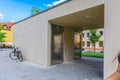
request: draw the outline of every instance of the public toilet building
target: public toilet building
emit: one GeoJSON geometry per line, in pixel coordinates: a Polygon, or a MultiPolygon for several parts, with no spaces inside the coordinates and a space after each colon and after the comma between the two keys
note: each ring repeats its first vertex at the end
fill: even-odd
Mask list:
{"type": "Polygon", "coordinates": [[[116,69],[117,63],[117,59],[114,66],[111,62],[112,60],[116,55],[117,53],[120,48],[120,36],[119,38],[120,30],[120,13],[119,6],[120,0],[74,0],[70,0],[49,9],[31,17],[25,19],[14,24],[13,27],[13,44],[17,46],[19,46],[22,51],[24,58],[24,60],[38,64],[42,66],[50,66],[59,63],[70,61],[74,59],[74,32],[77,31],[81,32],[82,30],[93,29],[104,28],[104,34],[105,32],[104,40],[105,38],[104,47],[104,55],[105,53],[104,62],[105,60],[104,67],[105,78],[115,71],[116,69]]]}

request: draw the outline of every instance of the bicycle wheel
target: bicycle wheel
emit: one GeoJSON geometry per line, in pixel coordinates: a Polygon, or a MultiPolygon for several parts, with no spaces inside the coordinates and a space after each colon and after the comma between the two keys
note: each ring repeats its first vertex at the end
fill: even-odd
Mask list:
{"type": "Polygon", "coordinates": [[[21,54],[20,52],[18,58],[21,63],[23,60],[22,52],[21,54]]]}
{"type": "Polygon", "coordinates": [[[18,59],[14,52],[11,52],[9,55],[9,57],[13,60],[14,60],[18,59]]]}

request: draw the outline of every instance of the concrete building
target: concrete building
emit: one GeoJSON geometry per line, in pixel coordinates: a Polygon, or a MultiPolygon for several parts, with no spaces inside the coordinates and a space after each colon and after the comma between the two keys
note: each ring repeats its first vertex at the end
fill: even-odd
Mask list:
{"type": "Polygon", "coordinates": [[[67,1],[48,10],[42,12],[36,15],[25,19],[21,21],[14,24],[13,27],[13,43],[21,48],[23,53],[24,59],[31,62],[44,66],[49,66],[53,63],[52,62],[56,61],[56,56],[59,61],[57,62],[64,62],[68,61],[73,60],[74,52],[74,31],[77,30],[82,31],[80,30],[95,28],[103,28],[104,26],[104,5],[103,0],[91,0],[93,1],[85,0],[69,0],[71,1],[67,1]],[[56,41],[57,37],[61,38],[61,43],[59,43],[59,44],[61,48],[55,49],[56,41]],[[89,16],[91,17],[86,17],[89,16]]]}
{"type": "Polygon", "coordinates": [[[104,4],[103,0],[70,0],[63,3],[52,8],[42,12],[34,16],[30,17],[18,22],[13,25],[13,42],[15,45],[20,47],[23,53],[24,59],[31,62],[45,66],[49,66],[53,64],[52,63],[66,62],[67,61],[73,60],[74,56],[74,31],[78,30],[81,31],[85,29],[103,28],[104,26],[104,4]],[[56,49],[55,45],[57,41],[56,41],[58,38],[62,40],[58,42],[60,42],[59,45],[60,46],[56,49]],[[57,60],[55,59],[56,57],[57,59],[57,60]]]}
{"type": "Polygon", "coordinates": [[[91,0],[93,1],[85,0],[71,0],[66,2],[65,2],[60,5],[54,7],[41,13],[23,20],[13,25],[13,43],[21,48],[23,52],[24,59],[27,61],[28,61],[44,66],[49,66],[53,64],[64,62],[68,61],[73,60],[74,56],[74,31],[77,30],[81,30],[85,28],[89,29],[94,28],[103,28],[104,22],[104,7],[103,0],[91,0]],[[61,48],[56,49],[55,45],[56,43],[56,37],[62,38],[61,39],[61,43],[59,43],[59,44],[61,48]],[[89,15],[90,17],[88,18],[87,16],[89,15]]]}
{"type": "Polygon", "coordinates": [[[104,76],[105,78],[109,76],[110,75],[115,72],[118,66],[118,60],[116,59],[117,60],[112,63],[113,59],[118,53],[120,50],[120,36],[119,38],[120,34],[120,21],[119,23],[120,19],[120,15],[119,17],[120,11],[119,9],[120,5],[119,7],[120,0],[113,0],[115,1],[111,0],[105,0],[105,16],[104,23],[105,23],[104,27],[105,25],[104,30],[105,35],[104,38],[105,38],[104,43],[104,54],[105,52],[104,59],[104,76]]]}
{"type": "Polygon", "coordinates": [[[120,0],[104,0],[106,1],[100,0],[70,0],[43,12],[40,13],[36,15],[23,20],[14,24],[13,29],[13,39],[14,44],[20,47],[23,53],[24,59],[31,62],[44,66],[50,66],[52,61],[54,60],[54,55],[59,56],[60,62],[64,62],[69,61],[73,59],[74,43],[74,31],[79,30],[91,29],[96,28],[103,28],[104,26],[104,34],[105,32],[104,41],[104,51],[105,55],[104,60],[104,78],[108,77],[111,74],[116,71],[118,63],[117,60],[113,63],[112,62],[113,58],[117,55],[118,51],[120,51],[120,36],[119,38],[120,30],[119,32],[120,26],[120,18],[119,14],[120,14],[119,6],[120,0]],[[57,36],[61,37],[61,48],[55,50],[54,51],[56,35],[57,36]],[[56,54],[55,55],[55,51],[60,51],[56,54]],[[56,28],[53,27],[57,27],[58,32],[57,33],[56,28]],[[105,14],[105,18],[104,19],[104,14],[105,14]],[[104,12],[105,9],[105,13],[104,12]]]}

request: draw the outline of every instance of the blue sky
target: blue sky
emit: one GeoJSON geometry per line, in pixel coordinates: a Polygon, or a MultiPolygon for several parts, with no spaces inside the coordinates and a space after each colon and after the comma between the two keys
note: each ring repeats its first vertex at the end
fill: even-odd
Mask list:
{"type": "Polygon", "coordinates": [[[37,7],[41,10],[39,11],[42,11],[58,4],[67,0],[0,0],[0,22],[10,22],[8,21],[16,22],[28,17],[31,15],[31,11],[32,7],[37,7]]]}

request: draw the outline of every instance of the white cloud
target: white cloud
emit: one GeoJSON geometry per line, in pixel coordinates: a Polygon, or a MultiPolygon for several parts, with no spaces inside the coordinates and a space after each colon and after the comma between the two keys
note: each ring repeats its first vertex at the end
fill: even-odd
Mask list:
{"type": "Polygon", "coordinates": [[[44,6],[50,7],[54,6],[52,4],[48,4],[44,6]]]}
{"type": "Polygon", "coordinates": [[[14,20],[9,21],[13,23],[16,21],[14,20]]]}
{"type": "Polygon", "coordinates": [[[61,0],[53,2],[53,6],[61,3],[67,0],[61,0]]]}
{"type": "Polygon", "coordinates": [[[45,4],[45,6],[50,7],[57,5],[67,0],[57,0],[59,1],[55,1],[50,4],[45,4]]]}
{"type": "Polygon", "coordinates": [[[0,19],[4,19],[4,14],[0,13],[0,19]]]}

